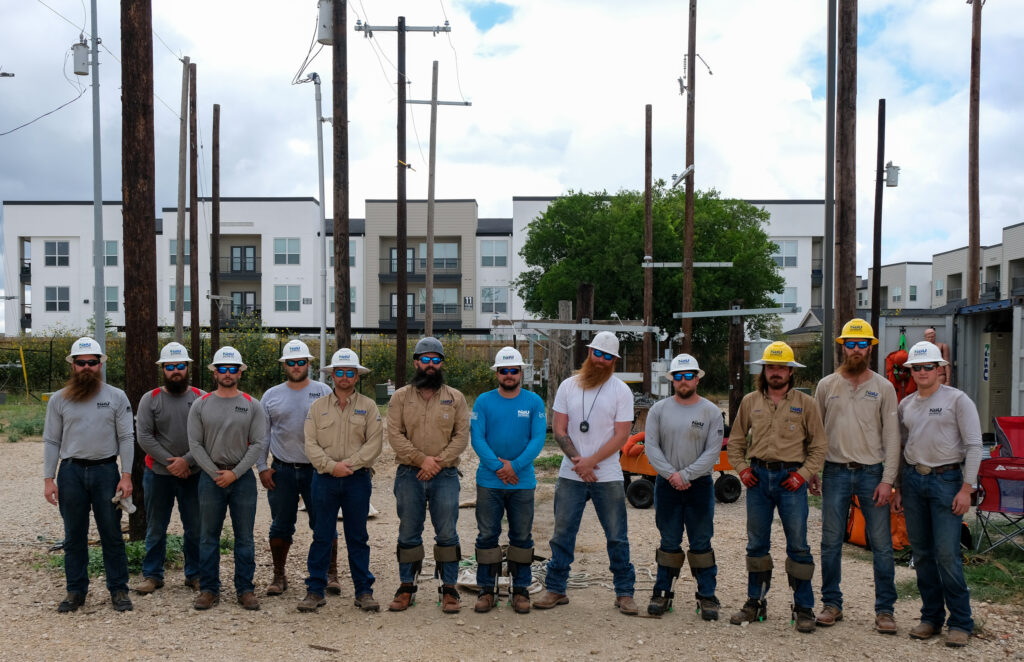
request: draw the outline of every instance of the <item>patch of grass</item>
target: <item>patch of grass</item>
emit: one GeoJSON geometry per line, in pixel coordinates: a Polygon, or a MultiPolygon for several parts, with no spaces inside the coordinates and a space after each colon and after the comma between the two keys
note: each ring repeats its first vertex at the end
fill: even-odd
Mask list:
{"type": "Polygon", "coordinates": [[[0,408],[0,433],[6,433],[8,442],[15,443],[26,437],[42,435],[45,418],[45,405],[34,404],[32,405],[5,405],[0,408]]]}
{"type": "MultiPolygon", "coordinates": [[[[183,549],[183,536],[170,533],[167,537],[167,553],[165,567],[179,569],[183,567],[184,560],[183,549]]],[[[145,554],[145,541],[129,541],[125,543],[129,574],[138,574],[142,572],[142,564],[145,554]]],[[[91,578],[105,573],[101,546],[96,545],[88,547],[88,573],[91,578]]],[[[46,557],[45,563],[34,563],[32,567],[38,569],[44,567],[53,570],[63,570],[65,562],[65,556],[62,552],[46,557]]],[[[231,537],[225,536],[221,538],[220,549],[222,555],[233,551],[234,541],[231,537]]]]}
{"type": "Polygon", "coordinates": [[[1021,604],[1024,600],[1024,553],[1014,547],[1007,545],[995,549],[986,554],[967,553],[964,568],[965,577],[973,599],[1009,604],[1021,604]]]}
{"type": "Polygon", "coordinates": [[[536,468],[550,470],[556,470],[560,467],[563,455],[546,455],[537,457],[534,461],[534,465],[536,468]]]}
{"type": "Polygon", "coordinates": [[[808,494],[807,498],[808,500],[808,506],[814,508],[821,509],[822,497],[814,495],[808,494]]]}
{"type": "Polygon", "coordinates": [[[919,599],[920,595],[918,590],[916,578],[912,578],[897,582],[896,585],[897,594],[900,599],[919,599]]]}

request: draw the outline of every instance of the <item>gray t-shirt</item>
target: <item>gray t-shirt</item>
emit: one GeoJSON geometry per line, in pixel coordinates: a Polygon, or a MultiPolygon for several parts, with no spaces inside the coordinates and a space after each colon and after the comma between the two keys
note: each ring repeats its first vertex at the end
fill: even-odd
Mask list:
{"type": "Polygon", "coordinates": [[[645,427],[644,447],[649,462],[662,477],[667,478],[677,471],[687,483],[711,473],[722,451],[724,432],[723,420],[720,408],[701,396],[696,404],[688,405],[680,404],[674,396],[657,402],[649,411],[645,427]]]}
{"type": "Polygon", "coordinates": [[[120,454],[122,473],[131,472],[134,454],[134,438],[132,408],[124,391],[103,382],[96,396],[84,401],[72,402],[64,398],[65,388],[52,395],[47,405],[43,436],[44,440],[44,478],[54,478],[59,461],[68,458],[96,460],[120,454]]]}
{"type": "MultiPolygon", "coordinates": [[[[310,463],[304,451],[305,444],[304,423],[311,404],[316,400],[331,393],[332,389],[324,383],[311,380],[304,388],[298,390],[290,388],[287,383],[279,384],[267,390],[261,402],[268,421],[269,451],[275,459],[288,463],[310,463]]],[[[257,462],[257,470],[262,471],[267,469],[268,452],[264,452],[257,462]]]]}
{"type": "Polygon", "coordinates": [[[136,426],[137,438],[140,446],[152,460],[150,467],[155,474],[170,475],[166,467],[171,457],[183,457],[193,469],[197,466],[190,453],[187,432],[188,416],[192,403],[206,393],[198,388],[191,387],[181,394],[173,394],[161,388],[146,393],[140,400],[136,415],[136,426]]]}
{"type": "Polygon", "coordinates": [[[193,458],[200,468],[213,478],[217,477],[218,466],[232,469],[238,478],[249,471],[266,449],[266,417],[259,401],[243,393],[229,399],[210,393],[195,401],[190,409],[187,426],[188,430],[189,447],[193,458]]]}
{"type": "Polygon", "coordinates": [[[932,467],[964,462],[963,481],[975,486],[982,453],[982,445],[980,421],[976,407],[966,394],[950,386],[941,385],[936,392],[924,399],[918,391],[902,399],[898,408],[903,454],[906,462],[914,465],[921,464],[932,467]]]}

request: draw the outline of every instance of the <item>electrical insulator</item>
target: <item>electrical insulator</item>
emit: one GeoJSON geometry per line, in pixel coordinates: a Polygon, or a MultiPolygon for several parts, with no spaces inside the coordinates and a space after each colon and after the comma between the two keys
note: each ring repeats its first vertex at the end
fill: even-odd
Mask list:
{"type": "Polygon", "coordinates": [[[88,58],[89,49],[86,42],[83,41],[73,44],[72,48],[73,53],[73,60],[74,74],[84,76],[89,74],[89,56],[88,58]]]}
{"type": "Polygon", "coordinates": [[[333,0],[319,0],[318,5],[318,11],[319,15],[318,22],[318,34],[317,39],[318,43],[325,45],[333,45],[333,0]]]}

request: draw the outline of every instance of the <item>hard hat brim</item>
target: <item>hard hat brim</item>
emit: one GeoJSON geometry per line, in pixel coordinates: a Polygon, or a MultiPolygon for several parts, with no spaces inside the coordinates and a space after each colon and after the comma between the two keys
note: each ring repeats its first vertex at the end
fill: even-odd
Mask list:
{"type": "Polygon", "coordinates": [[[361,365],[342,365],[340,364],[336,365],[332,364],[321,369],[321,373],[327,375],[331,374],[336,369],[355,369],[359,375],[364,375],[369,374],[372,370],[361,365]]]}
{"type": "Polygon", "coordinates": [[[157,365],[161,365],[165,363],[180,363],[182,362],[193,363],[193,360],[190,358],[185,358],[183,359],[162,359],[155,362],[157,365]]]}
{"type": "Polygon", "coordinates": [[[106,363],[108,358],[106,354],[98,353],[100,354],[94,353],[90,354],[84,353],[80,354],[70,354],[65,357],[65,359],[68,363],[73,364],[76,356],[95,355],[100,356],[101,363],[106,363]]]}
{"type": "MultiPolygon", "coordinates": [[[[693,372],[694,370],[690,368],[685,368],[683,369],[670,370],[669,372],[670,376],[672,374],[686,372],[693,372]]],[[[705,375],[705,371],[700,368],[696,369],[698,379],[702,379],[705,375]]]]}
{"type": "Polygon", "coordinates": [[[879,343],[878,339],[872,336],[843,336],[835,338],[835,342],[838,344],[843,344],[847,340],[862,340],[870,338],[872,346],[877,345],[879,343]]]}
{"type": "Polygon", "coordinates": [[[207,368],[212,372],[216,372],[216,365],[238,365],[240,368],[240,372],[247,370],[247,365],[243,363],[222,363],[218,364],[210,363],[207,368]]]}
{"type": "Polygon", "coordinates": [[[801,368],[806,367],[805,365],[795,361],[770,361],[762,359],[760,359],[753,361],[754,364],[761,365],[776,365],[790,367],[799,367],[801,368]]]}
{"type": "Polygon", "coordinates": [[[915,361],[909,358],[904,361],[903,365],[928,364],[933,363],[944,367],[949,365],[949,362],[941,358],[937,359],[922,358],[919,360],[915,361]]]}

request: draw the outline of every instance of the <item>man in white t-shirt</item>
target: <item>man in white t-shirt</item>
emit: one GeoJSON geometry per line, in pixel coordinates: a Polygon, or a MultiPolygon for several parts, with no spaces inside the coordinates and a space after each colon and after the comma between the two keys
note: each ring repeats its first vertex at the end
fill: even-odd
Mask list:
{"type": "Polygon", "coordinates": [[[569,603],[565,590],[574,554],[576,538],[586,501],[591,499],[605,534],[616,596],[615,605],[623,615],[637,615],[637,608],[633,598],[635,574],[630,558],[623,478],[617,455],[627,439],[633,419],[633,396],[628,386],[613,375],[616,361],[619,357],[619,341],[613,332],[599,332],[589,346],[590,352],[579,373],[560,383],[553,407],[553,428],[556,441],[565,455],[559,473],[554,502],[554,529],[550,542],[551,556],[547,566],[545,590],[533,603],[534,608],[546,609],[569,603]]]}

